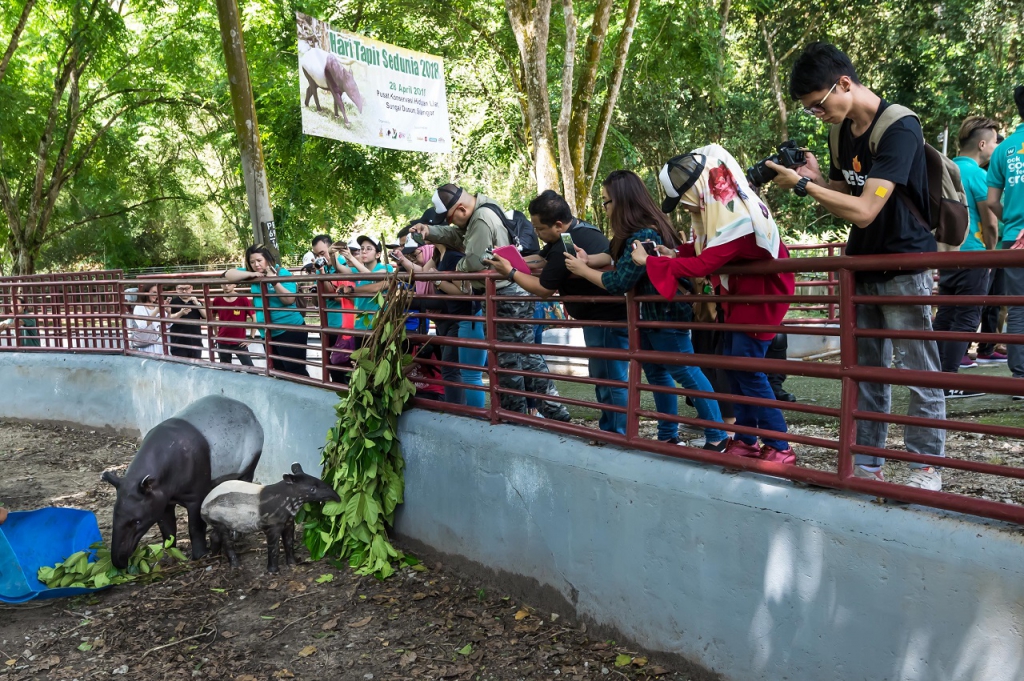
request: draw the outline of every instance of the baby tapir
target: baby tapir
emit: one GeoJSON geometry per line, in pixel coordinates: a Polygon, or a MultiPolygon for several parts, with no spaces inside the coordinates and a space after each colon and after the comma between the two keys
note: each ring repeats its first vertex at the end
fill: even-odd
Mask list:
{"type": "Polygon", "coordinates": [[[231,542],[232,533],[246,534],[261,530],[265,533],[268,545],[268,572],[278,572],[278,545],[283,538],[285,559],[288,565],[294,565],[294,517],[303,504],[329,501],[340,502],[340,497],[330,486],[316,477],[305,474],[297,462],[291,466],[292,473],[284,475],[281,482],[266,486],[236,480],[222,483],[211,491],[202,503],[201,515],[211,528],[211,550],[216,554],[222,545],[231,565],[236,567],[240,564],[231,542]]]}

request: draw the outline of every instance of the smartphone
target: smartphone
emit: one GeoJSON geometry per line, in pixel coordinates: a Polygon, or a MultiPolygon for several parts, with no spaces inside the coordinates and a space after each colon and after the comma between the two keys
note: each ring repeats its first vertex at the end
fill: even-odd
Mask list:
{"type": "Polygon", "coordinates": [[[493,260],[494,258],[494,254],[493,250],[488,250],[483,253],[482,258],[484,260],[493,260]]]}
{"type": "Polygon", "coordinates": [[[658,256],[657,245],[654,241],[641,241],[640,243],[649,256],[658,256]]]}
{"type": "Polygon", "coordinates": [[[561,239],[564,246],[565,252],[575,256],[576,252],[574,243],[571,237],[568,233],[561,233],[561,239]]]}
{"type": "Polygon", "coordinates": [[[420,246],[425,245],[425,241],[423,236],[417,232],[411,232],[410,235],[415,242],[420,246]]]}

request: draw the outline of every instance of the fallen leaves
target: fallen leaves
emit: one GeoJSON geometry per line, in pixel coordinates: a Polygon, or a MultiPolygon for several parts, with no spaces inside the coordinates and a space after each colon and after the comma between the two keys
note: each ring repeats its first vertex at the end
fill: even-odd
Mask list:
{"type": "Polygon", "coordinates": [[[316,653],[317,647],[312,645],[308,645],[300,650],[298,654],[299,657],[304,658],[308,657],[316,653]]]}
{"type": "Polygon", "coordinates": [[[422,592],[418,592],[413,595],[412,598],[415,601],[419,601],[424,599],[427,598],[427,594],[422,592]]]}
{"type": "Polygon", "coordinates": [[[416,661],[418,657],[416,653],[411,651],[408,651],[401,655],[399,661],[399,665],[404,668],[408,666],[416,661]]]}
{"type": "Polygon", "coordinates": [[[334,618],[329,620],[321,625],[321,629],[324,631],[330,631],[334,630],[337,626],[339,621],[338,618],[334,618]]]}
{"type": "Polygon", "coordinates": [[[348,624],[349,628],[360,628],[365,626],[370,623],[374,616],[371,615],[364,618],[355,621],[348,624]]]}
{"type": "Polygon", "coordinates": [[[320,584],[332,582],[334,579],[334,573],[326,573],[315,579],[316,583],[320,584]]]}
{"type": "Polygon", "coordinates": [[[516,621],[520,621],[530,616],[530,612],[525,609],[521,609],[516,612],[514,617],[516,621]]]}

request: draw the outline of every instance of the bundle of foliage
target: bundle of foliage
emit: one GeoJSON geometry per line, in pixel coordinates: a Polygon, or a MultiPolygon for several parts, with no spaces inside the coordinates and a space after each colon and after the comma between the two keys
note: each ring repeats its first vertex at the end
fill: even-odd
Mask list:
{"type": "Polygon", "coordinates": [[[397,421],[406,404],[415,393],[415,387],[402,370],[413,361],[405,351],[406,341],[405,320],[414,290],[399,281],[397,273],[390,277],[387,288],[375,298],[381,309],[372,318],[372,333],[352,358],[355,367],[350,377],[349,388],[336,406],[337,422],[329,431],[322,453],[322,479],[333,487],[341,498],[340,502],[328,502],[319,510],[306,507],[300,521],[304,526],[304,540],[314,560],[330,555],[346,560],[360,574],[386,578],[394,572],[393,561],[405,558],[388,540],[387,527],[393,524],[395,508],[403,501],[404,462],[397,436],[397,421]]]}
{"type": "Polygon", "coordinates": [[[92,544],[87,551],[76,552],[62,562],[50,567],[41,567],[37,574],[38,580],[50,588],[93,588],[97,589],[133,581],[143,576],[156,574],[162,571],[160,562],[166,555],[179,562],[186,562],[187,558],[180,550],[173,546],[174,536],[164,542],[138,546],[130,558],[128,569],[121,570],[113,566],[109,548],[101,542],[92,544]]]}

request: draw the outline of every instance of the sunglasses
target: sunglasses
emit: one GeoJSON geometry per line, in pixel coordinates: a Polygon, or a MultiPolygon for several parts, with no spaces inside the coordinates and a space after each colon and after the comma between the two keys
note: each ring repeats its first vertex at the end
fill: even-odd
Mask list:
{"type": "Polygon", "coordinates": [[[840,82],[836,80],[836,83],[832,86],[828,92],[818,103],[809,107],[805,107],[801,110],[806,114],[814,116],[819,116],[825,114],[824,105],[825,102],[834,91],[840,82]]]}

